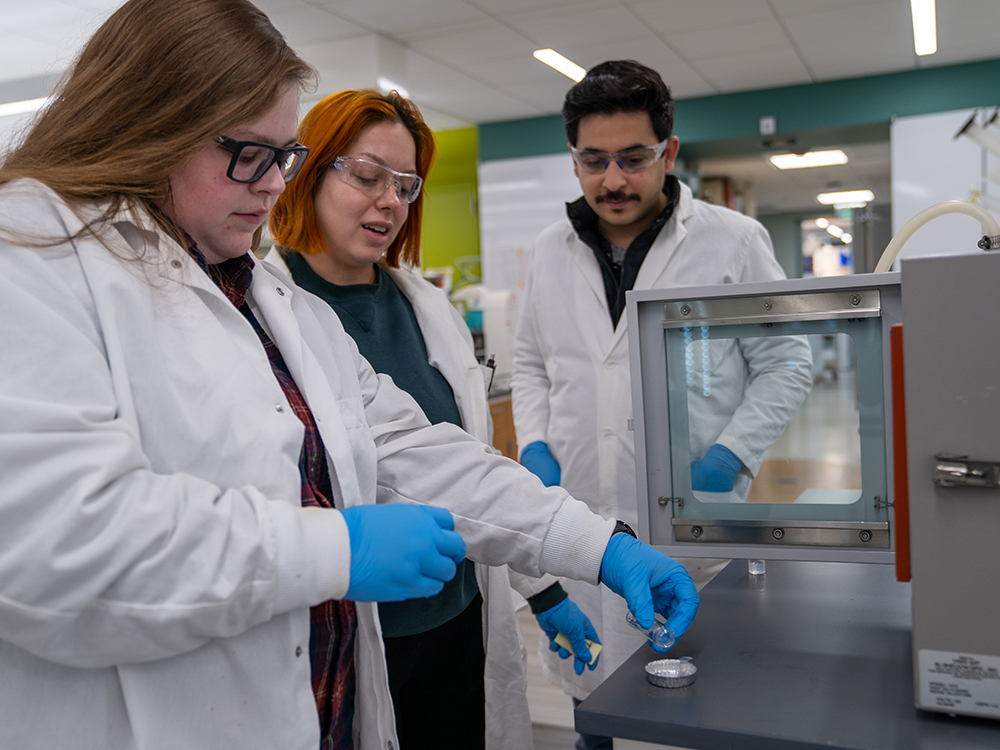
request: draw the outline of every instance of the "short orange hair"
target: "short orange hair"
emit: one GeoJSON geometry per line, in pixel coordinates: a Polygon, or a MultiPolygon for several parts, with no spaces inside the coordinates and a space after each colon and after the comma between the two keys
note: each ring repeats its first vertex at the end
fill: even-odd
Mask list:
{"type": "MultiPolygon", "coordinates": [[[[435,145],[432,132],[413,102],[392,91],[386,94],[373,89],[341,91],[324,98],[311,109],[299,126],[299,141],[310,148],[310,152],[300,172],[288,185],[271,211],[268,222],[271,235],[278,246],[304,254],[317,254],[327,250],[315,213],[315,197],[332,162],[339,156],[345,155],[366,128],[381,122],[401,122],[413,136],[416,147],[416,173],[426,180],[435,155],[435,145]]],[[[415,266],[419,264],[422,209],[424,190],[410,206],[407,221],[386,252],[385,261],[389,267],[399,267],[401,263],[415,266]]]]}

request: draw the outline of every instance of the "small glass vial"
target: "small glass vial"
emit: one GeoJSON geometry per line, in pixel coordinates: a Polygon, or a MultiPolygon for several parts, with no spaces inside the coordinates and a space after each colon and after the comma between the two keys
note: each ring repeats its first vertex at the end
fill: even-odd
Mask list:
{"type": "Polygon", "coordinates": [[[654,626],[650,629],[646,629],[639,624],[634,617],[631,611],[626,611],[626,620],[628,625],[642,633],[653,643],[657,646],[666,649],[672,646],[675,641],[675,635],[665,624],[658,621],[654,621],[654,626]]]}
{"type": "Polygon", "coordinates": [[[748,571],[749,575],[754,576],[765,575],[765,560],[752,560],[748,560],[748,571]]]}

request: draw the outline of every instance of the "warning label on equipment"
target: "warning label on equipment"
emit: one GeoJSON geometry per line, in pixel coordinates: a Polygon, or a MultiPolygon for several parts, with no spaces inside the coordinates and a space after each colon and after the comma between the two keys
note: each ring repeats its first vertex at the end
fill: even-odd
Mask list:
{"type": "Polygon", "coordinates": [[[918,671],[920,706],[927,709],[947,712],[1000,718],[1000,657],[927,650],[920,650],[918,657],[918,671]]]}

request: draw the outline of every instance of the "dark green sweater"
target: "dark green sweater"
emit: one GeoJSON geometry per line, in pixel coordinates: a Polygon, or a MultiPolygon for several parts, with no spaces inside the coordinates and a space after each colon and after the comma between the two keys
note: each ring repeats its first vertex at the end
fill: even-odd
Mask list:
{"type": "MultiPolygon", "coordinates": [[[[377,372],[390,375],[396,385],[410,394],[418,403],[431,423],[450,422],[461,427],[461,417],[451,388],[439,371],[430,365],[424,340],[411,305],[390,277],[376,266],[377,283],[341,286],[328,282],[316,274],[298,253],[289,253],[285,258],[296,284],[323,299],[336,311],[347,333],[355,340],[360,352],[377,372]]],[[[400,637],[429,631],[445,623],[464,611],[478,593],[473,563],[466,559],[454,577],[438,595],[429,598],[379,604],[379,614],[384,637],[400,637]]]]}

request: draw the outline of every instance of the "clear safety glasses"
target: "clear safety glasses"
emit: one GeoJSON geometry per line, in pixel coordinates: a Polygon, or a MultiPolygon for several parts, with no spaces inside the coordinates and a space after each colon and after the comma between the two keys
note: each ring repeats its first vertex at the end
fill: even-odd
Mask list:
{"type": "Polygon", "coordinates": [[[609,163],[615,162],[622,171],[628,173],[638,173],[648,168],[663,155],[669,139],[665,139],[656,145],[636,147],[615,153],[610,153],[592,150],[580,150],[569,144],[574,161],[584,171],[591,174],[599,174],[605,171],[609,163]]]}
{"type": "Polygon", "coordinates": [[[380,164],[362,158],[341,156],[336,158],[330,166],[342,181],[375,198],[381,197],[389,187],[393,185],[400,202],[413,203],[419,195],[423,179],[415,174],[398,172],[380,164]]]}
{"type": "Polygon", "coordinates": [[[288,148],[280,148],[266,144],[247,141],[237,141],[221,135],[216,141],[224,148],[232,152],[232,156],[227,174],[230,179],[242,183],[254,183],[262,177],[276,163],[285,183],[290,182],[300,170],[309,152],[309,148],[301,144],[297,144],[288,148]]]}

